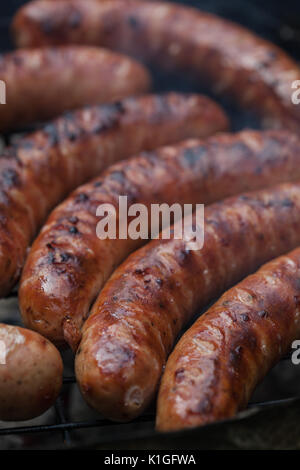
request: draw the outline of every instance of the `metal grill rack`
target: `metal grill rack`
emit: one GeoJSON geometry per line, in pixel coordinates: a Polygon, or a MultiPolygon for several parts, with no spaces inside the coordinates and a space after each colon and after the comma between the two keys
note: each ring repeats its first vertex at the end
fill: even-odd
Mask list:
{"type": "MultiPolygon", "coordinates": [[[[114,423],[100,417],[85,405],[79,393],[72,370],[72,357],[66,353],[64,359],[66,369],[63,389],[54,407],[39,418],[23,423],[0,423],[0,449],[69,449],[78,448],[131,449],[173,449],[258,448],[300,448],[300,367],[292,366],[289,355],[271,372],[259,388],[247,410],[233,419],[195,429],[176,433],[162,434],[156,433],[154,429],[155,406],[131,423],[122,424],[114,423]]],[[[290,14],[290,19],[281,14],[273,16],[266,0],[263,10],[257,0],[205,0],[191,1],[177,0],[181,3],[189,4],[221,15],[241,23],[278,44],[300,61],[300,24],[293,24],[297,15],[293,15],[290,0],[284,2],[286,9],[290,14]]],[[[7,5],[1,5],[2,14],[0,20],[0,49],[4,51],[9,50],[12,46],[9,40],[9,26],[12,14],[25,1],[13,0],[7,5]]],[[[204,91],[178,77],[161,77],[158,71],[154,71],[156,90],[204,91]]],[[[0,303],[0,321],[15,324],[19,324],[16,290],[0,303]]],[[[226,108],[232,120],[234,130],[248,126],[256,126],[247,116],[243,116],[225,103],[226,108]]],[[[15,136],[2,136],[4,144],[9,143],[15,136]]],[[[277,8],[274,1],[269,1],[273,14],[277,8]]],[[[292,2],[300,13],[300,8],[297,2],[292,2]]],[[[283,2],[278,3],[283,9],[283,2]]]]}
{"type": "MultiPolygon", "coordinates": [[[[0,428],[0,436],[7,436],[17,434],[28,434],[57,432],[62,434],[62,443],[68,448],[73,447],[72,437],[71,434],[73,430],[95,428],[97,428],[101,431],[102,439],[100,434],[97,443],[100,444],[108,439],[103,439],[106,426],[112,426],[112,423],[108,420],[104,419],[100,419],[81,421],[69,421],[66,416],[66,411],[64,405],[62,396],[59,396],[54,406],[56,417],[56,422],[52,424],[38,425],[17,426],[9,428],[0,428]]],[[[287,403],[295,399],[300,398],[300,396],[274,400],[270,400],[249,404],[248,409],[269,406],[274,406],[287,403]]],[[[133,423],[152,423],[154,426],[154,414],[149,412],[135,419],[133,423]]],[[[66,385],[75,384],[76,380],[74,376],[69,377],[65,377],[62,384],[66,385]]],[[[282,360],[289,360],[291,357],[287,357],[282,360]]]]}
{"type": "MultiPolygon", "coordinates": [[[[19,434],[22,435],[29,434],[52,433],[56,433],[61,434],[62,444],[67,448],[72,448],[74,445],[72,438],[72,431],[82,429],[99,428],[103,437],[105,434],[105,428],[113,425],[110,421],[103,419],[98,419],[82,421],[69,421],[66,416],[66,412],[62,396],[59,396],[54,406],[56,418],[56,422],[52,424],[36,425],[33,424],[8,428],[0,428],[0,436],[6,436],[19,434]]],[[[150,414],[145,414],[135,420],[135,423],[153,423],[154,419],[154,413],[148,413],[150,414]]],[[[69,377],[65,377],[63,381],[64,386],[74,384],[76,381],[74,376],[69,377]]],[[[99,434],[99,438],[96,443],[101,444],[101,438],[99,434]]]]}
{"type": "MultiPolygon", "coordinates": [[[[114,446],[131,445],[135,441],[137,448],[147,442],[161,442],[161,434],[155,432],[154,428],[155,412],[154,405],[141,416],[132,422],[123,424],[114,423],[102,418],[86,406],[79,394],[75,378],[72,371],[72,355],[68,353],[63,355],[66,371],[70,374],[64,377],[62,392],[51,410],[41,417],[25,423],[15,423],[11,424],[0,422],[0,448],[24,448],[45,449],[49,448],[62,449],[71,449],[81,447],[90,447],[109,448],[114,446]],[[71,396],[75,393],[75,398],[71,396]]],[[[297,396],[290,394],[288,390],[272,393],[268,390],[258,394],[258,399],[249,404],[248,411],[252,417],[252,412],[259,413],[266,408],[272,408],[275,414],[282,405],[291,405],[295,402],[300,404],[300,388],[297,396]],[[267,392],[267,399],[263,398],[267,392]]],[[[17,304],[17,292],[16,290],[0,303],[0,319],[6,323],[19,324],[19,315],[16,308],[17,304]],[[10,305],[11,312],[6,316],[1,315],[6,305],[10,305]]],[[[237,422],[247,423],[249,417],[247,412],[239,415],[234,419],[226,421],[227,427],[237,422]]],[[[278,367],[286,369],[286,365],[291,364],[289,353],[278,367]]],[[[190,433],[186,431],[179,433],[182,439],[190,433]]],[[[169,434],[166,442],[173,442],[173,436],[169,434]]],[[[293,382],[300,379],[300,369],[293,382]]],[[[281,380],[282,373],[278,372],[277,380],[281,380]]],[[[209,426],[200,428],[204,432],[209,426]]],[[[294,373],[299,370],[294,365],[294,373]]],[[[215,423],[217,429],[221,424],[215,423]]]]}

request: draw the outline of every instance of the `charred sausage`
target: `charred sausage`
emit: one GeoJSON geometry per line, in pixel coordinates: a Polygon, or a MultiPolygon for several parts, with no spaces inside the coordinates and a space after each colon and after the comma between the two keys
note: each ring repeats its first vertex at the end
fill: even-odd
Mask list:
{"type": "MultiPolygon", "coordinates": [[[[93,307],[91,315],[83,325],[83,337],[76,354],[76,375],[82,393],[87,402],[106,416],[114,420],[127,421],[141,413],[153,398],[167,357],[179,332],[194,313],[230,286],[268,260],[296,247],[300,242],[300,184],[287,184],[227,199],[207,207],[204,224],[204,247],[199,250],[191,250],[189,242],[177,239],[154,240],[131,255],[113,274],[104,287],[93,307]]],[[[193,224],[197,223],[197,210],[192,219],[193,224]]]]}
{"type": "Polygon", "coordinates": [[[88,108],[70,113],[45,126],[42,130],[21,139],[3,155],[0,161],[0,295],[5,295],[18,279],[25,258],[27,247],[50,210],[71,190],[99,173],[106,167],[143,149],[150,150],[158,146],[191,137],[202,137],[227,128],[229,122],[220,107],[207,98],[196,95],[186,95],[171,93],[164,95],[151,95],[134,98],[129,98],[117,103],[88,108]]]}
{"type": "Polygon", "coordinates": [[[96,214],[97,207],[104,203],[110,203],[118,210],[118,195],[126,195],[129,204],[142,203],[149,209],[151,204],[172,203],[190,204],[203,203],[207,204],[244,191],[266,187],[279,182],[300,179],[300,139],[288,131],[273,131],[245,131],[235,134],[224,134],[204,140],[192,140],[139,155],[135,158],[113,165],[104,174],[74,191],[69,198],[54,210],[33,245],[24,268],[19,291],[20,308],[25,325],[41,333],[58,345],[62,345],[67,341],[75,350],[80,338],[80,329],[92,303],[112,272],[129,253],[145,243],[147,239],[98,239],[96,229],[99,218],[96,214]],[[76,233],[69,231],[73,227],[76,233]]]}
{"type": "Polygon", "coordinates": [[[300,108],[291,102],[292,82],[300,78],[299,66],[282,50],[243,27],[221,18],[195,9],[169,3],[132,0],[127,1],[121,0],[101,2],[85,0],[69,0],[64,2],[42,1],[34,1],[21,8],[14,19],[13,30],[17,45],[23,47],[38,46],[48,44],[76,43],[101,45],[136,57],[151,65],[166,70],[173,70],[191,74],[197,78],[205,81],[215,93],[229,95],[241,106],[254,111],[261,116],[263,125],[269,127],[286,126],[299,129],[300,108]]]}
{"type": "Polygon", "coordinates": [[[0,420],[11,421],[21,421],[31,419],[40,415],[53,405],[60,391],[62,384],[62,380],[63,366],[61,356],[55,347],[46,339],[41,336],[37,333],[26,329],[0,323],[0,420]]]}
{"type": "Polygon", "coordinates": [[[55,117],[64,111],[90,104],[106,103],[116,101],[130,95],[140,94],[149,90],[150,84],[150,77],[144,67],[131,59],[116,53],[94,47],[67,46],[58,48],[46,48],[30,50],[20,50],[0,56],[0,79],[6,84],[6,104],[0,106],[0,132],[7,131],[22,125],[55,117]]]}
{"type": "Polygon", "coordinates": [[[300,290],[299,278],[300,260],[300,248],[286,255],[276,259],[266,264],[256,273],[250,276],[228,291],[184,334],[168,360],[159,393],[157,417],[157,428],[162,431],[176,430],[206,424],[214,421],[231,417],[246,406],[254,389],[273,365],[287,352],[295,339],[299,339],[300,331],[300,312],[299,308],[300,290]]]}

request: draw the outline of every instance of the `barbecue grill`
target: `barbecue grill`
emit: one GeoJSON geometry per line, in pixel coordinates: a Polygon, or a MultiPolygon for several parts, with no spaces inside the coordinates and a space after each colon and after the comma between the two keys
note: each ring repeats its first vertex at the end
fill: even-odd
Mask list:
{"type": "MultiPolygon", "coordinates": [[[[77,387],[72,366],[72,356],[70,352],[64,352],[65,373],[63,389],[54,407],[38,418],[25,423],[8,423],[0,422],[0,449],[72,449],[76,448],[121,449],[262,449],[300,449],[300,366],[293,365],[289,354],[278,364],[258,388],[249,407],[232,419],[189,430],[173,433],[159,434],[154,429],[155,405],[137,419],[127,424],[112,423],[88,408],[81,397],[77,387]]],[[[244,25],[277,44],[284,49],[297,60],[300,60],[300,4],[292,1],[278,2],[265,0],[263,7],[258,0],[212,0],[187,1],[183,3],[215,13],[244,25]]],[[[162,76],[159,71],[153,70],[155,89],[159,91],[170,90],[207,92],[186,77],[162,76]]],[[[9,37],[9,25],[14,11],[25,2],[18,0],[12,0],[8,3],[1,5],[0,32],[0,44],[1,52],[9,51],[12,47],[9,37]]],[[[20,321],[17,299],[17,288],[7,298],[0,301],[0,321],[18,325],[20,321]]],[[[240,112],[224,101],[224,105],[232,120],[234,131],[246,127],[258,127],[252,116],[240,112]]],[[[4,145],[19,137],[15,133],[1,136],[4,145]]]]}

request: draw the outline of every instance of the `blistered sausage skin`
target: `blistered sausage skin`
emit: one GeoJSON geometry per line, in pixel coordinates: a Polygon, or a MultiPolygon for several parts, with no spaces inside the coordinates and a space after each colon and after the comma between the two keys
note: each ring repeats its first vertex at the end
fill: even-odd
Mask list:
{"type": "Polygon", "coordinates": [[[196,426],[231,417],[246,406],[256,386],[283,355],[287,353],[293,341],[300,338],[300,312],[299,308],[300,290],[299,278],[300,260],[300,248],[286,255],[275,259],[225,293],[184,335],[176,346],[167,363],[159,393],[157,417],[157,428],[162,431],[176,430],[196,426]]]}
{"type": "Polygon", "coordinates": [[[150,95],[128,99],[113,104],[101,105],[71,112],[47,125],[41,130],[21,139],[0,158],[0,295],[5,295],[18,279],[25,257],[27,248],[38,228],[53,207],[65,197],[68,192],[97,174],[110,165],[142,150],[150,150],[158,146],[192,137],[202,137],[227,128],[228,122],[221,108],[212,101],[198,95],[187,95],[171,93],[164,95],[150,95]]]}
{"type": "MultiPolygon", "coordinates": [[[[300,184],[285,184],[268,189],[233,197],[211,205],[206,209],[204,224],[204,247],[200,250],[190,250],[189,243],[183,240],[154,240],[131,255],[111,276],[93,306],[91,314],[84,324],[82,339],[76,354],[76,376],[83,395],[88,403],[107,417],[121,421],[129,420],[140,414],[154,397],[165,362],[177,336],[184,324],[201,308],[227,288],[268,260],[296,247],[300,242],[300,222],[299,218],[300,200],[300,184]]],[[[195,213],[191,222],[196,225],[195,213]]]]}
{"type": "Polygon", "coordinates": [[[43,413],[52,406],[59,394],[62,385],[63,365],[61,357],[58,351],[51,342],[35,332],[18,327],[0,323],[0,420],[11,421],[21,421],[31,419],[43,413]]]}
{"type": "Polygon", "coordinates": [[[64,111],[81,107],[90,104],[96,104],[113,102],[131,95],[137,95],[149,91],[151,81],[148,73],[142,65],[123,55],[95,47],[66,46],[57,48],[53,47],[37,49],[16,51],[0,56],[0,78],[6,85],[6,104],[0,106],[0,132],[7,131],[22,125],[55,117],[64,111]]]}
{"type": "Polygon", "coordinates": [[[101,45],[137,57],[146,63],[164,70],[181,71],[206,82],[216,94],[231,96],[241,106],[254,111],[261,116],[263,125],[267,127],[276,127],[281,126],[299,129],[300,108],[291,102],[292,82],[299,79],[300,71],[299,67],[287,54],[271,43],[259,37],[243,27],[222,18],[194,9],[169,3],[132,0],[119,0],[99,2],[88,0],[72,0],[56,2],[44,0],[38,0],[28,3],[18,11],[14,19],[13,30],[17,46],[24,47],[51,44],[77,43],[101,45]]]}
{"type": "Polygon", "coordinates": [[[75,350],[80,338],[80,329],[92,303],[113,271],[129,254],[148,240],[98,239],[96,229],[99,218],[95,213],[100,204],[109,203],[114,205],[118,214],[118,195],[127,195],[128,204],[141,203],[150,208],[150,204],[172,203],[190,204],[203,203],[208,204],[234,194],[269,186],[279,182],[300,179],[300,139],[288,131],[245,131],[235,134],[223,134],[203,140],[192,140],[146,153],[114,165],[93,181],[76,189],[66,200],[54,210],[33,245],[24,268],[19,291],[20,308],[25,325],[51,339],[55,344],[62,345],[66,342],[75,350]]]}

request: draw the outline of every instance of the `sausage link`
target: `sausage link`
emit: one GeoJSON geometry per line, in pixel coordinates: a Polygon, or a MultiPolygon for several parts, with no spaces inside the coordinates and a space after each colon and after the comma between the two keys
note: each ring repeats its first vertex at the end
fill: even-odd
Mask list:
{"type": "Polygon", "coordinates": [[[70,113],[47,125],[41,130],[19,140],[16,145],[8,150],[0,161],[0,295],[5,295],[17,280],[24,262],[27,248],[38,228],[49,212],[68,192],[97,174],[105,168],[115,162],[143,150],[150,150],[158,146],[191,137],[202,137],[227,128],[229,122],[220,107],[207,98],[196,95],[186,95],[170,93],[165,95],[151,95],[134,98],[129,98],[117,103],[88,108],[70,113]]]}
{"type": "Polygon", "coordinates": [[[149,90],[151,81],[148,73],[144,67],[131,59],[116,53],[95,47],[65,46],[65,47],[15,51],[0,57],[0,78],[6,85],[6,104],[0,107],[0,132],[6,131],[28,123],[52,118],[66,110],[77,108],[90,104],[106,103],[116,101],[130,95],[140,94],[149,90]]]}
{"type": "MultiPolygon", "coordinates": [[[[89,404],[111,419],[125,421],[133,418],[142,412],[153,398],[167,357],[180,330],[193,314],[227,288],[268,260],[296,247],[300,242],[300,184],[287,183],[270,189],[249,193],[213,204],[206,211],[204,225],[204,247],[200,250],[191,250],[188,242],[176,239],[155,240],[134,253],[114,272],[94,304],[91,315],[83,325],[83,337],[76,354],[76,376],[83,395],[89,404]]],[[[197,223],[197,210],[192,219],[193,224],[197,223]]]]}
{"type": "Polygon", "coordinates": [[[47,340],[35,332],[22,328],[0,323],[0,419],[7,421],[21,421],[31,419],[44,413],[55,401],[60,391],[62,384],[63,363],[60,355],[56,348],[47,340]]]}
{"type": "Polygon", "coordinates": [[[51,44],[76,43],[101,45],[133,56],[160,69],[192,74],[195,78],[205,81],[215,94],[228,95],[241,106],[254,111],[262,118],[263,125],[267,127],[288,127],[299,130],[300,108],[291,102],[292,82],[300,78],[299,66],[282,50],[243,27],[208,13],[183,6],[160,2],[142,2],[138,0],[98,2],[86,0],[72,0],[57,2],[39,0],[31,2],[20,9],[14,19],[13,30],[17,46],[24,47],[51,44]]]}
{"type": "Polygon", "coordinates": [[[142,239],[115,239],[98,240],[96,229],[99,219],[96,215],[96,208],[101,204],[110,203],[115,207],[118,216],[118,195],[126,195],[129,203],[143,203],[149,210],[152,203],[208,204],[234,194],[270,186],[280,182],[300,179],[300,139],[288,131],[273,131],[245,131],[235,134],[222,134],[205,140],[189,140],[179,144],[162,148],[114,165],[98,178],[74,191],[69,198],[54,210],[33,245],[24,268],[19,291],[20,308],[25,325],[39,332],[61,346],[67,341],[75,350],[80,340],[80,329],[93,301],[113,271],[130,253],[147,241],[142,239]]]}
{"type": "Polygon", "coordinates": [[[289,349],[293,340],[299,339],[300,329],[300,312],[299,308],[300,290],[299,278],[300,260],[300,248],[286,255],[276,259],[266,264],[256,273],[250,276],[228,291],[184,334],[168,360],[159,393],[157,417],[157,428],[163,431],[176,430],[206,424],[214,421],[231,417],[246,406],[254,389],[267,373],[289,349]]]}

